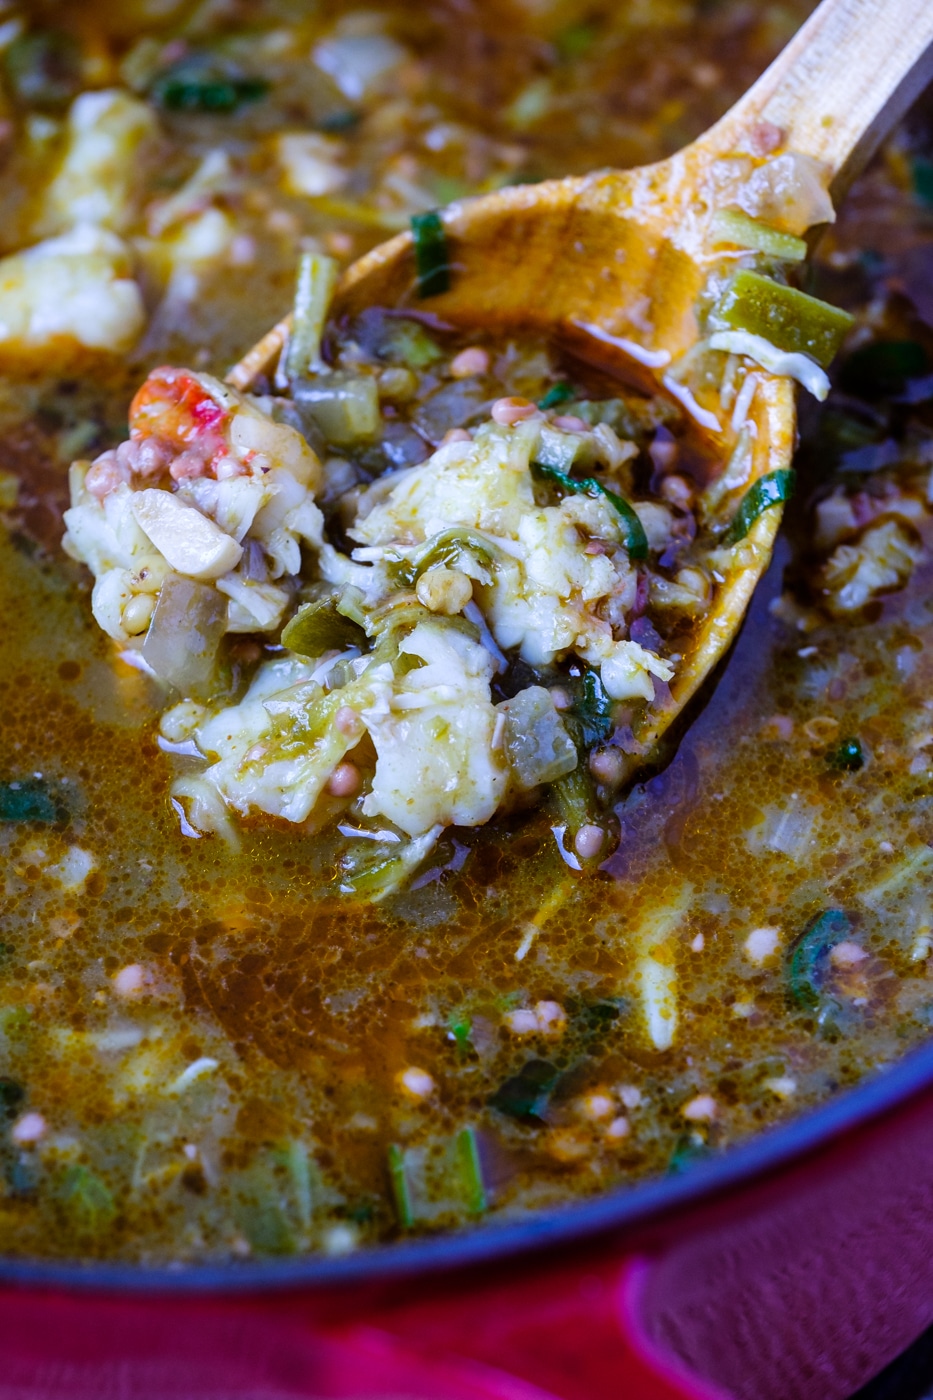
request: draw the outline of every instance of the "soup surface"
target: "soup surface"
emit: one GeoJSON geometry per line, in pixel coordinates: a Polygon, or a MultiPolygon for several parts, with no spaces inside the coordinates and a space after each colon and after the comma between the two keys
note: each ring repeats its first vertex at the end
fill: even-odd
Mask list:
{"type": "MultiPolygon", "coordinates": [[[[930,474],[933,454],[933,311],[929,291],[933,150],[922,110],[891,142],[823,241],[810,288],[856,315],[827,401],[804,409],[799,496],[734,653],[647,772],[626,787],[626,722],[618,713],[588,760],[593,812],[514,800],[488,824],[444,823],[418,861],[383,878],[340,804],[312,826],[249,809],[228,835],[199,820],[184,782],[204,766],[160,718],[173,697],[93,620],[90,573],[62,551],[69,465],[117,447],[137,385],[166,361],[219,377],[289,306],[300,254],[350,259],[427,209],[511,182],[661,158],[706,127],[749,83],[807,14],[806,3],[759,9],[723,4],[407,7],[180,5],[10,9],[0,28],[6,123],[0,292],[0,921],[0,1242],[7,1253],[168,1261],[353,1250],[385,1239],[539,1209],[674,1170],[818,1104],[923,1040],[933,1019],[933,746],[930,474]]],[[[705,458],[668,405],[651,409],[521,335],[488,343],[428,327],[437,350],[430,393],[395,380],[396,426],[368,455],[347,449],[349,492],[405,465],[415,436],[430,450],[500,393],[538,400],[567,385],[565,436],[588,432],[587,405],[615,398],[638,416],[630,492],[684,519],[705,458]],[[488,356],[495,387],[474,355],[471,377],[450,368],[469,349],[488,356]],[[687,496],[660,489],[678,452],[687,496]]],[[[570,662],[491,692],[497,704],[542,681],[557,713],[588,720],[585,668],[570,662]]],[[[227,703],[240,703],[263,649],[249,627],[225,643],[227,703]]],[[[647,610],[644,645],[673,659],[692,614],[647,610]]],[[[536,484],[539,509],[558,509],[567,491],[553,473],[536,484]]]]}

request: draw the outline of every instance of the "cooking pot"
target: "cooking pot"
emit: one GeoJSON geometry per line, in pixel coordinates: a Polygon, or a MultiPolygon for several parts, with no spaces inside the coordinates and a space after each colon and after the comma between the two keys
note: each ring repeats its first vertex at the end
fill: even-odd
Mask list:
{"type": "Polygon", "coordinates": [[[819,1110],[678,1176],[522,1220],[338,1258],[153,1269],[108,1265],[68,1266],[7,1260],[0,1268],[0,1400],[130,1400],[557,1400],[843,1400],[905,1348],[933,1319],[933,1044],[819,1110]]]}

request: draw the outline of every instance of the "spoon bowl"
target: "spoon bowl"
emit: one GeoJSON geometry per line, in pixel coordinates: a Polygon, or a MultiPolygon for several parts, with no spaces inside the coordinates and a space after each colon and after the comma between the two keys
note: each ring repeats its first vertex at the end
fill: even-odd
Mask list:
{"type": "MultiPolygon", "coordinates": [[[[502,331],[518,328],[543,333],[582,360],[592,360],[648,393],[665,393],[677,401],[725,468],[743,431],[750,450],[742,481],[743,492],[768,474],[791,467],[796,435],[795,382],[756,365],[754,393],[738,416],[724,397],[700,403],[676,372],[703,338],[703,304],[711,276],[729,258],[713,235],[715,215],[730,203],[730,173],[740,161],[749,169],[786,153],[803,159],[837,200],[933,72],[933,7],[928,0],[824,0],[795,38],[743,98],[705,135],[662,163],[625,172],[612,170],[517,187],[452,204],[441,214],[448,259],[448,289],[427,298],[420,297],[415,242],[407,231],[373,249],[344,272],[331,312],[336,320],[351,318],[372,305],[426,311],[455,327],[502,331]]],[[[641,756],[646,755],[730,647],[760,577],[767,567],[783,510],[779,503],[759,514],[686,650],[666,701],[650,709],[636,737],[641,756]]],[[[227,376],[242,391],[276,363],[288,339],[288,317],[272,329],[227,376]]],[[[811,248],[833,212],[828,200],[807,223],[811,248]]]]}

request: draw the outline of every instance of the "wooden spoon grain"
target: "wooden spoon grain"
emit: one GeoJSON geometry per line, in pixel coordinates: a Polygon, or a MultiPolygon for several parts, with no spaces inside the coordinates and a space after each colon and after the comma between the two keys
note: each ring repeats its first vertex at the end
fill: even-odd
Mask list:
{"type": "MultiPolygon", "coordinates": [[[[696,304],[711,269],[706,234],[716,205],[710,173],[714,163],[736,152],[754,152],[763,132],[779,131],[780,149],[812,157],[824,165],[836,203],[873,151],[933,75],[933,0],[824,0],[788,46],[738,103],[702,137],[662,163],[629,171],[613,170],[512,188],[450,205],[442,215],[454,272],[448,292],[417,303],[412,235],[406,232],[377,247],[346,269],[337,290],[334,314],[351,316],[370,306],[418,305],[459,326],[498,329],[522,327],[551,334],[572,350],[574,339],[598,339],[606,364],[616,355],[620,369],[657,391],[660,367],[681,358],[700,338],[696,304]]],[[[762,512],[746,539],[742,567],[727,576],[672,683],[670,700],[651,710],[637,738],[646,755],[728,649],[769,558],[782,513],[778,505],[762,512]]],[[[792,462],[796,425],[794,382],[760,370],[749,416],[756,429],[749,483],[792,462]]],[[[244,391],[275,364],[288,338],[288,317],[272,329],[230,372],[227,382],[244,391]]],[[[735,433],[725,420],[711,436],[724,463],[735,445],[735,433]]]]}

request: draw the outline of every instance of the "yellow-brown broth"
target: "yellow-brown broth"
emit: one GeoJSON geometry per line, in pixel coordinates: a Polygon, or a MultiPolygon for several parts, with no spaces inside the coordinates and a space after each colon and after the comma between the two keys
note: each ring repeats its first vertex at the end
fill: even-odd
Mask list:
{"type": "MultiPolygon", "coordinates": [[[[373,908],[338,893],[341,837],[311,837],[268,825],[245,828],[237,855],[217,839],[184,837],[168,798],[172,764],[155,742],[162,697],[145,676],[120,662],[90,617],[88,577],[57,549],[70,428],[92,419],[101,447],[117,440],[134,380],[166,357],[222,371],[287,306],[298,235],[349,230],[348,257],[383,234],[273,191],[258,141],[282,119],[309,126],[319,116],[295,96],[296,68],[265,103],[237,118],[167,118],[173,161],[188,174],[192,150],[239,141],[250,192],[235,212],[260,249],[249,278],[210,272],[185,316],[156,325],[141,363],[55,382],[4,383],[0,465],[22,479],[20,503],[0,529],[0,782],[42,780],[69,815],[60,825],[0,823],[0,1084],[21,1086],[0,1140],[0,1242],[7,1253],[167,1261],[356,1247],[400,1235],[405,1221],[389,1173],[389,1147],[402,1149],[416,1230],[471,1220],[454,1144],[465,1126],[476,1129],[490,1214],[513,1215],[631,1183],[703,1148],[716,1150],[820,1103],[929,1035],[933,993],[916,941],[932,921],[933,625],[928,554],[908,586],[850,623],[770,607],[804,567],[811,525],[805,490],[733,655],[658,766],[618,804],[619,846],[597,873],[580,877],[561,861],[545,811],[445,837],[408,892],[373,908]],[[789,1003],[784,951],[817,912],[844,908],[867,959],[828,978],[840,1006],[838,1035],[819,1034],[813,1013],[789,1003]],[[633,968],[643,922],[680,896],[688,909],[662,947],[678,978],[681,1023],[672,1050],[652,1051],[640,1014],[633,968]],[[536,1118],[517,1120],[489,1103],[502,1085],[535,1059],[552,1067],[536,1118]],[[565,1008],[564,1035],[512,1035],[505,1014],[544,1001],[565,1008]],[[82,889],[68,895],[48,871],[77,845],[97,863],[82,889]],[[742,951],[750,930],[779,927],[783,952],[757,968],[742,951]],[[867,762],[855,773],[831,768],[826,752],[848,735],[860,738],[867,762]],[[13,1143],[10,1122],[28,1110],[43,1115],[48,1133],[35,1148],[13,1143]],[[138,1000],[116,996],[113,975],[138,962],[153,979],[138,1000]],[[431,1076],[435,1089],[421,1100],[403,1092],[398,1076],[412,1066],[431,1076]],[[682,1111],[699,1094],[715,1100],[715,1118],[692,1123],[682,1111]],[[217,1062],[188,1083],[178,1078],[202,1060],[217,1062]],[[268,225],[273,205],[292,219],[268,225]]],[[[739,6],[628,6],[616,21],[567,8],[544,35],[503,7],[483,7],[469,24],[441,8],[416,27],[405,7],[387,7],[392,25],[419,53],[413,99],[519,150],[532,175],[644,161],[678,146],[728,104],[810,7],[804,3],[750,22],[739,6]],[[518,89],[542,72],[562,96],[555,113],[523,132],[504,112],[518,89]],[[584,22],[605,26],[609,38],[588,56],[563,56],[552,35],[584,22]]],[[[372,113],[346,138],[368,181],[403,153],[475,187],[500,173],[496,161],[425,158],[413,135],[429,119],[410,115],[386,138],[372,113]]],[[[908,251],[927,240],[897,148],[868,178],[908,251]]],[[[841,220],[820,275],[856,308],[869,296],[854,259],[860,228],[841,220]]],[[[3,194],[15,211],[25,179],[14,157],[3,194]]],[[[120,56],[127,39],[109,36],[100,51],[120,56]]],[[[893,335],[908,312],[887,310],[893,335]]]]}

